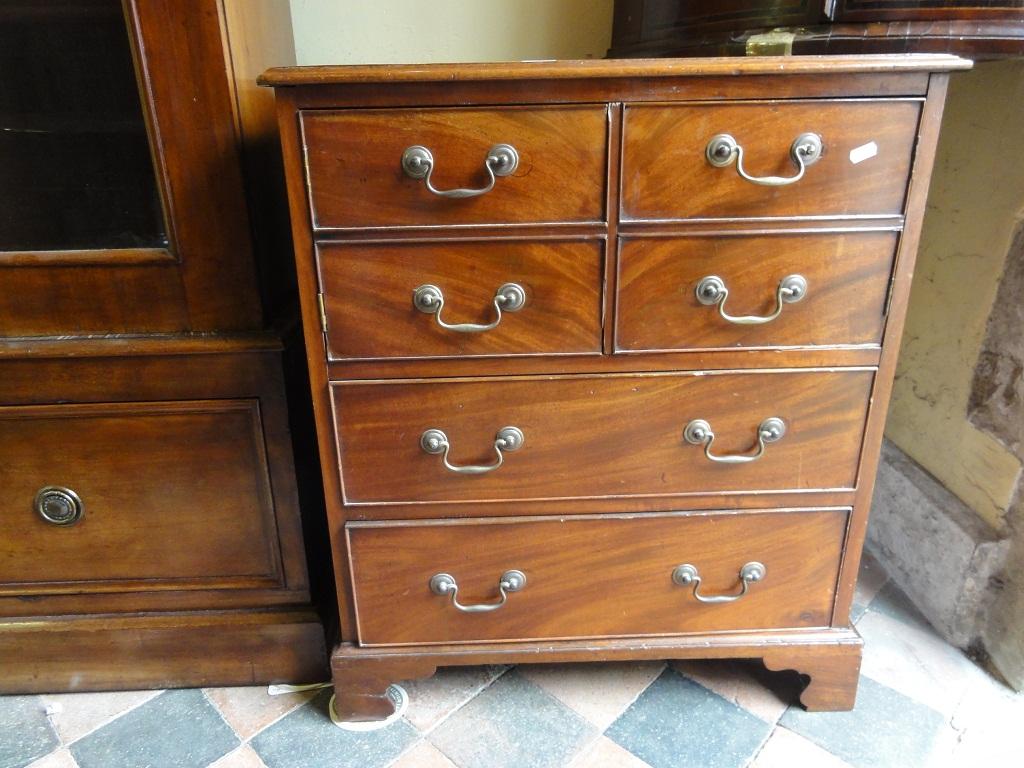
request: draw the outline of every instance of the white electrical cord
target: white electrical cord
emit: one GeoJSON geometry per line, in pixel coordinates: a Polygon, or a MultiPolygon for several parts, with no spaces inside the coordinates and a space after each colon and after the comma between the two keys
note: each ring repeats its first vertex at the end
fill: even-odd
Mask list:
{"type": "MultiPolygon", "coordinates": [[[[391,715],[381,720],[373,721],[344,721],[339,718],[335,704],[335,695],[330,698],[328,710],[331,721],[338,727],[348,731],[359,732],[366,732],[380,730],[401,718],[408,708],[409,700],[407,692],[401,687],[395,684],[390,684],[385,693],[386,697],[392,702],[394,709],[391,715]]],[[[325,689],[332,686],[331,682],[300,685],[292,685],[280,684],[268,686],[268,694],[272,696],[325,689]]]]}
{"type": "Polygon", "coordinates": [[[268,695],[274,696],[322,689],[331,687],[332,682],[297,685],[277,684],[269,685],[267,691],[268,695]]]}

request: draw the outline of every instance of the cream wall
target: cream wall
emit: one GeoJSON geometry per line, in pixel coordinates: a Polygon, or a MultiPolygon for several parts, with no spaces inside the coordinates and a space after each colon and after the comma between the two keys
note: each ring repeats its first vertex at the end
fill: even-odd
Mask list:
{"type": "Polygon", "coordinates": [[[1024,153],[1019,150],[1024,114],[1024,62],[1018,61],[979,63],[974,70],[953,76],[944,117],[886,431],[887,436],[993,526],[1000,529],[1021,472],[1021,463],[1006,446],[968,422],[968,401],[987,322],[1016,225],[1024,216],[1024,153]]]}
{"type": "Polygon", "coordinates": [[[613,0],[290,0],[298,64],[404,63],[494,61],[546,58],[602,58],[610,44],[613,0]]]}

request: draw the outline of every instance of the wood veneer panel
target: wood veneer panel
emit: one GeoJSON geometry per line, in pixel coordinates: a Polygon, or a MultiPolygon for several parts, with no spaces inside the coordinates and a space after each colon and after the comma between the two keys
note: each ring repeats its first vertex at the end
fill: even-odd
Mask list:
{"type": "Polygon", "coordinates": [[[282,67],[269,70],[259,78],[260,84],[276,86],[323,85],[368,82],[378,85],[405,82],[436,82],[449,84],[454,81],[541,79],[548,80],[585,80],[595,78],[659,78],[686,76],[699,79],[725,75],[757,75],[875,73],[969,69],[972,62],[951,55],[920,54],[897,56],[771,56],[743,58],[640,59],[568,60],[548,62],[516,62],[445,64],[282,67]]]}
{"type": "Polygon", "coordinates": [[[327,673],[323,626],[313,610],[301,609],[234,612],[176,613],[121,617],[86,617],[42,620],[0,621],[0,690],[4,693],[43,693],[55,691],[105,691],[121,689],[253,685],[257,683],[289,683],[299,680],[319,680],[327,673]]]}
{"type": "Polygon", "coordinates": [[[600,104],[563,107],[462,108],[301,112],[301,123],[314,229],[330,229],[405,225],[426,226],[601,221],[605,214],[604,197],[607,150],[607,107],[600,104]],[[446,199],[428,192],[424,182],[405,175],[400,164],[405,149],[416,144],[427,147],[434,157],[433,185],[438,189],[481,188],[488,183],[484,163],[492,146],[501,143],[513,145],[519,154],[518,168],[512,175],[498,178],[491,192],[466,199],[446,199]]]}
{"type": "Polygon", "coordinates": [[[155,264],[132,266],[50,266],[43,264],[31,266],[0,266],[0,337],[82,335],[106,333],[165,333],[186,330],[190,326],[178,264],[155,264]]]}
{"type": "Polygon", "coordinates": [[[870,232],[835,235],[806,235],[651,238],[623,238],[620,246],[615,349],[622,351],[791,347],[880,344],[885,315],[885,306],[898,232],[870,232]],[[778,318],[763,324],[742,325],[729,322],[719,314],[719,306],[700,303],[695,288],[707,276],[721,277],[728,291],[723,310],[730,315],[767,317],[776,310],[779,282],[795,273],[807,279],[807,291],[801,301],[783,305],[778,318]]]}
{"type": "Polygon", "coordinates": [[[327,319],[327,342],[329,359],[408,358],[601,352],[603,241],[444,241],[414,244],[381,242],[319,244],[317,256],[327,319]],[[495,319],[494,295],[500,286],[514,282],[524,289],[527,303],[515,312],[504,311],[497,327],[484,332],[458,332],[440,327],[435,316],[415,309],[412,299],[414,288],[428,283],[440,289],[445,300],[440,317],[447,323],[488,324],[495,319]]]}
{"type": "Polygon", "coordinates": [[[523,519],[509,518],[453,524],[435,520],[411,525],[348,526],[360,644],[369,645],[652,635],[710,631],[824,626],[829,623],[848,511],[841,510],[719,515],[523,519]],[[500,575],[511,568],[526,574],[526,588],[510,594],[507,603],[495,612],[468,614],[454,609],[447,596],[434,595],[427,584],[433,575],[442,571],[457,579],[459,601],[464,604],[495,603],[500,575]],[[698,602],[691,588],[674,584],[671,571],[683,562],[695,565],[701,576],[702,595],[737,594],[741,567],[752,560],[764,564],[767,574],[738,601],[716,604],[698,602]]]}
{"type": "Polygon", "coordinates": [[[624,127],[621,218],[635,220],[825,216],[883,216],[902,213],[921,103],[918,99],[881,101],[772,101],[706,105],[626,105],[624,127]],[[823,145],[822,158],[808,167],[802,180],[783,186],[762,186],[740,178],[735,161],[727,167],[713,167],[704,156],[707,143],[718,134],[730,134],[742,148],[744,169],[753,176],[793,177],[798,172],[790,151],[794,140],[806,131],[820,135],[823,145]],[[877,154],[850,152],[874,143],[877,154]]]}
{"type": "Polygon", "coordinates": [[[36,594],[284,586],[259,406],[252,400],[0,407],[0,504],[7,534],[0,545],[0,594],[36,594]],[[32,507],[36,493],[44,486],[63,486],[75,491],[84,503],[84,516],[71,526],[57,526],[42,519],[32,507]]]}
{"type": "Polygon", "coordinates": [[[488,381],[437,381],[331,385],[346,503],[438,502],[647,495],[799,489],[841,489],[853,487],[873,372],[862,370],[837,371],[549,377],[529,377],[488,381]],[[462,475],[446,470],[439,455],[429,455],[420,448],[420,435],[429,428],[443,429],[452,445],[450,461],[457,465],[493,463],[495,434],[507,424],[520,428],[526,437],[522,449],[507,453],[503,467],[483,475],[462,475]],[[761,459],[740,465],[709,462],[700,446],[684,442],[683,429],[691,419],[706,419],[715,431],[715,454],[750,453],[756,444],[758,424],[772,416],[785,420],[788,431],[780,441],[770,444],[761,459]]]}

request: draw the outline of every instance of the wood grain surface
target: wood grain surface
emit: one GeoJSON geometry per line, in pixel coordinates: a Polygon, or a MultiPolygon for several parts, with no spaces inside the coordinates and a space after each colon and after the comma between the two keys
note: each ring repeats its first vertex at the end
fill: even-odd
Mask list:
{"type": "Polygon", "coordinates": [[[621,217],[629,220],[888,215],[902,212],[921,103],[912,100],[860,101],[755,102],[714,105],[627,105],[624,124],[621,217]],[[754,176],[794,177],[798,170],[789,152],[793,141],[806,131],[820,135],[824,149],[820,160],[808,167],[804,177],[796,183],[776,187],[756,185],[739,177],[735,163],[725,167],[713,167],[704,156],[709,139],[718,134],[731,134],[742,148],[745,171],[754,176]],[[872,142],[877,145],[877,155],[856,163],[851,161],[850,151],[872,142]]]}
{"type": "Polygon", "coordinates": [[[603,220],[607,147],[607,108],[604,104],[560,107],[464,108],[303,112],[301,117],[314,229],[373,227],[566,222],[594,222],[603,220]],[[512,144],[519,154],[519,166],[513,175],[498,178],[492,191],[477,197],[451,200],[429,193],[424,182],[407,176],[400,165],[405,148],[415,145],[427,146],[434,158],[433,184],[437,189],[484,188],[488,179],[484,164],[491,147],[499,143],[512,144]]]}
{"type": "Polygon", "coordinates": [[[839,372],[787,372],[547,377],[468,381],[438,381],[332,385],[343,483],[347,503],[542,499],[799,489],[853,488],[873,371],[855,370],[839,372]],[[784,419],[789,431],[758,460],[747,464],[717,464],[706,459],[701,446],[688,444],[681,435],[691,419],[707,419],[717,436],[712,450],[718,454],[748,454],[756,447],[758,424],[770,416],[784,419]],[[429,428],[442,429],[451,443],[450,462],[459,465],[483,465],[495,462],[494,435],[505,425],[517,426],[526,436],[522,449],[506,453],[503,467],[484,475],[461,475],[445,469],[441,456],[426,454],[420,447],[420,435],[429,428]]]}
{"type": "Polygon", "coordinates": [[[601,353],[602,310],[603,240],[513,241],[440,241],[414,244],[387,242],[327,243],[317,246],[317,258],[327,318],[327,342],[329,359],[405,358],[601,353]],[[445,322],[487,324],[495,319],[494,295],[499,287],[512,281],[525,289],[527,303],[516,312],[504,312],[498,326],[488,331],[468,333],[442,329],[435,316],[415,309],[412,299],[414,288],[429,283],[441,289],[445,301],[440,316],[445,322]]]}
{"type": "Polygon", "coordinates": [[[261,424],[256,400],[94,405],[0,407],[0,503],[7,533],[0,545],[0,594],[39,594],[281,586],[280,556],[261,424]],[[65,527],[46,522],[32,509],[34,496],[43,486],[63,486],[75,491],[84,503],[84,516],[76,523],[65,527]]]}
{"type": "Polygon", "coordinates": [[[709,631],[828,626],[849,510],[818,510],[752,514],[611,516],[596,518],[516,518],[451,524],[437,520],[404,525],[350,525],[347,531],[351,553],[360,644],[367,645],[652,635],[709,631]],[[500,575],[511,568],[524,572],[527,582],[521,591],[510,593],[506,604],[492,612],[466,614],[455,609],[448,597],[431,593],[428,581],[439,571],[455,577],[461,604],[497,603],[500,575]],[[741,585],[738,574],[743,565],[753,560],[766,567],[765,580],[751,585],[747,594],[732,603],[708,604],[697,601],[692,588],[673,583],[672,569],[685,562],[696,566],[701,576],[701,595],[737,595],[741,585]]]}
{"type": "Polygon", "coordinates": [[[5,693],[47,693],[59,690],[73,692],[209,686],[251,686],[257,681],[268,683],[291,683],[297,680],[321,680],[327,673],[327,652],[321,620],[310,607],[256,611],[212,611],[93,617],[13,620],[0,624],[0,689],[5,693]]]}
{"type": "Polygon", "coordinates": [[[636,59],[570,60],[543,62],[510,62],[443,64],[283,67],[270,69],[258,79],[262,85],[283,86],[361,83],[440,82],[490,80],[495,81],[541,79],[557,81],[561,79],[582,80],[597,78],[659,78],[685,76],[696,78],[726,75],[884,73],[970,69],[971,61],[948,55],[917,54],[912,55],[840,56],[771,56],[743,58],[636,59]]]}
{"type": "Polygon", "coordinates": [[[879,344],[884,324],[886,303],[898,232],[863,232],[846,234],[701,237],[620,238],[618,294],[615,313],[617,350],[730,349],[740,347],[775,347],[879,344]],[[776,310],[778,283],[794,273],[807,279],[807,292],[801,301],[783,305],[781,314],[769,323],[748,325],[730,323],[719,314],[719,306],[701,304],[694,289],[705,276],[720,276],[729,291],[723,309],[730,315],[768,316],[776,310]]]}

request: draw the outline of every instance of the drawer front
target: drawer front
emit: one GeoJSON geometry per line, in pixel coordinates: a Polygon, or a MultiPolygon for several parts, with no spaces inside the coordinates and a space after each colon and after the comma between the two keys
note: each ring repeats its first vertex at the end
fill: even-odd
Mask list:
{"type": "Polygon", "coordinates": [[[332,384],[345,500],[350,503],[441,502],[647,495],[664,496],[692,493],[853,488],[873,372],[869,370],[621,375],[381,383],[332,384]],[[783,420],[786,434],[774,442],[765,441],[761,457],[742,463],[715,462],[704,454],[705,443],[689,443],[683,435],[691,421],[706,420],[715,437],[709,451],[714,458],[756,455],[762,422],[774,418],[783,420]],[[503,430],[513,426],[522,432],[521,446],[515,434],[503,430]]]}
{"type": "Polygon", "coordinates": [[[327,342],[329,359],[550,354],[555,353],[600,353],[603,241],[549,241],[534,242],[500,241],[452,241],[423,244],[383,243],[334,243],[318,245],[318,262],[327,318],[327,342]]]}
{"type": "MultiPolygon", "coordinates": [[[[602,221],[605,216],[608,117],[605,104],[566,107],[402,109],[391,110],[309,111],[300,113],[314,229],[378,227],[602,221]],[[415,178],[403,170],[403,156],[409,147],[423,147],[430,151],[430,184],[438,191],[487,188],[490,180],[486,164],[495,145],[511,145],[519,159],[510,175],[496,176],[492,189],[476,196],[455,198],[431,193],[424,178],[415,178]]],[[[491,166],[504,174],[500,165],[491,166]]]]}
{"type": "Polygon", "coordinates": [[[510,518],[456,523],[440,521],[384,526],[351,525],[347,528],[360,644],[369,645],[497,641],[636,635],[665,635],[718,631],[829,626],[848,512],[834,509],[740,514],[611,516],[561,519],[510,518]],[[499,586],[503,574],[514,569],[526,577],[521,589],[507,592],[506,604],[492,611],[462,612],[453,604],[451,590],[437,595],[430,585],[436,574],[447,574],[457,587],[455,598],[461,606],[493,605],[501,601],[499,586]],[[763,578],[748,583],[746,594],[733,601],[709,603],[696,599],[694,585],[674,581],[673,574],[679,565],[692,565],[700,579],[696,594],[703,597],[734,596],[742,591],[741,569],[750,562],[763,565],[763,578]]]}
{"type": "Polygon", "coordinates": [[[845,101],[765,102],[685,106],[627,106],[625,115],[622,184],[622,218],[629,220],[672,220],[696,218],[733,218],[882,215],[897,215],[902,213],[921,103],[915,100],[890,101],[845,101]],[[751,177],[794,177],[799,169],[790,152],[795,140],[804,133],[818,134],[823,146],[818,160],[807,166],[802,179],[779,186],[767,186],[740,178],[735,151],[729,164],[721,168],[711,164],[705,154],[711,138],[724,133],[734,138],[741,151],[742,168],[751,177]]]}
{"type": "Polygon", "coordinates": [[[620,247],[615,349],[627,351],[750,347],[879,344],[884,324],[884,309],[897,239],[894,231],[835,235],[788,235],[625,239],[620,247]]]}
{"type": "Polygon", "coordinates": [[[165,589],[211,589],[279,586],[280,560],[258,405],[255,400],[0,407],[0,515],[5,527],[0,543],[0,594],[147,591],[165,589]],[[82,517],[67,525],[56,524],[74,508],[60,490],[45,494],[45,512],[58,522],[45,520],[34,501],[46,486],[71,490],[82,503],[82,517]]]}

